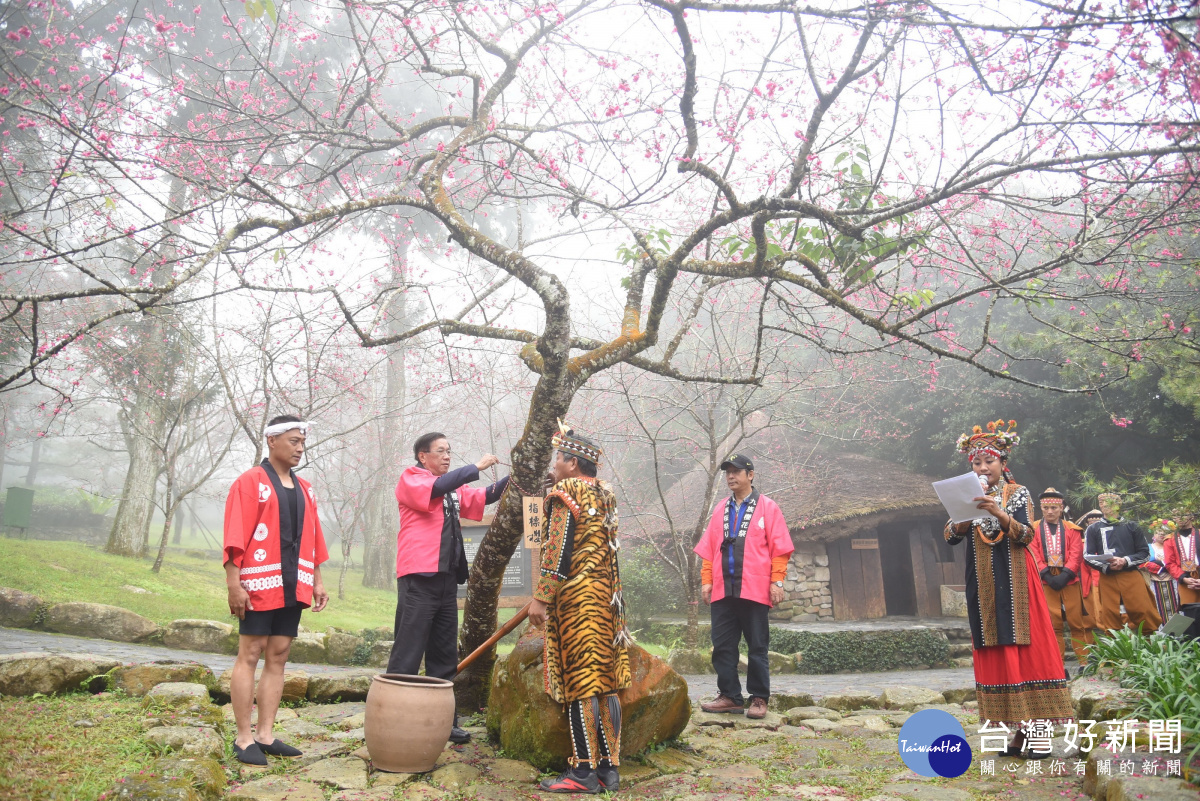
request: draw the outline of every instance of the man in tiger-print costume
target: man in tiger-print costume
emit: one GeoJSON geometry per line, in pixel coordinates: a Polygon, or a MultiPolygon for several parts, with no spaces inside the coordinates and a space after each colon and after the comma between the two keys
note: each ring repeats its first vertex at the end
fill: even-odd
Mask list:
{"type": "Polygon", "coordinates": [[[616,792],[619,781],[621,710],[617,691],[632,684],[627,647],[630,641],[625,622],[617,557],[618,525],[615,495],[608,486],[595,478],[602,452],[593,442],[560,425],[560,433],[552,439],[557,452],[551,470],[555,483],[545,501],[540,577],[528,615],[533,625],[545,625],[544,675],[546,691],[555,701],[566,705],[573,750],[570,769],[556,779],[545,779],[539,787],[544,791],[562,793],[616,792]]]}

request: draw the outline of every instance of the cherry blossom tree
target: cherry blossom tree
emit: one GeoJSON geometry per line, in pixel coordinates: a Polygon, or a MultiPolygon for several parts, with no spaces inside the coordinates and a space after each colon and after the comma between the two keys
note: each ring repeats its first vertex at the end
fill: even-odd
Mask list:
{"type": "MultiPolygon", "coordinates": [[[[538,487],[556,422],[591,378],[619,364],[681,382],[750,387],[761,382],[760,336],[723,371],[692,373],[675,361],[683,340],[705,341],[686,313],[695,296],[754,284],[764,298],[755,325],[779,347],[802,342],[848,360],[885,352],[928,362],[956,360],[1003,379],[1035,384],[1019,370],[1020,342],[1000,340],[990,321],[1002,305],[1027,312],[1110,291],[1115,268],[1143,258],[1146,238],[1194,229],[1198,64],[1187,11],[1163,2],[1082,6],[1016,2],[956,6],[903,2],[816,6],[797,2],[447,2],[254,3],[222,16],[163,3],[18,4],[6,17],[0,114],[33,145],[3,150],[5,176],[18,176],[26,199],[4,218],[3,320],[20,343],[5,360],[0,388],[33,380],[57,384],[56,361],[123,318],[225,296],[305,298],[305,325],[373,350],[410,342],[467,354],[485,340],[507,345],[534,377],[523,432],[510,453],[515,492],[505,497],[472,568],[460,647],[472,649],[494,628],[501,576],[521,534],[519,492],[538,487]],[[422,244],[422,265],[402,280],[371,280],[378,247],[362,231],[380,213],[425,220],[438,234],[422,244]],[[422,310],[396,327],[386,313],[396,294],[425,294],[422,310]]],[[[462,678],[461,704],[478,705],[492,662],[484,659],[462,678]]],[[[429,365],[441,381],[452,365],[429,365]]]]}

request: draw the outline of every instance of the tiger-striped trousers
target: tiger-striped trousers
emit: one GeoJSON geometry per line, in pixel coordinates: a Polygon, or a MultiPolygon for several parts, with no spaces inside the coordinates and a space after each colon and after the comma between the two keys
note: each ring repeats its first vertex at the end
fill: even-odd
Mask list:
{"type": "Polygon", "coordinates": [[[621,706],[616,692],[569,702],[567,711],[572,743],[571,767],[591,769],[607,764],[614,767],[619,766],[621,722],[621,706]]]}

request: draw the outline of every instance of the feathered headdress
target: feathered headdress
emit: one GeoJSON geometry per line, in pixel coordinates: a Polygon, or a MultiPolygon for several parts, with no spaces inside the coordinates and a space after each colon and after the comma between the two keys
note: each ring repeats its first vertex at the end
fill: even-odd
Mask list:
{"type": "Polygon", "coordinates": [[[970,461],[980,452],[989,453],[997,457],[1007,457],[1012,448],[1019,444],[1020,438],[1016,432],[1017,421],[1009,420],[1006,429],[1002,418],[986,424],[986,432],[978,425],[973,427],[972,433],[960,436],[956,444],[957,450],[965,454],[970,461]]]}
{"type": "Polygon", "coordinates": [[[592,462],[599,466],[604,452],[597,446],[581,441],[575,431],[558,419],[558,432],[552,438],[552,447],[557,450],[592,462]]]}

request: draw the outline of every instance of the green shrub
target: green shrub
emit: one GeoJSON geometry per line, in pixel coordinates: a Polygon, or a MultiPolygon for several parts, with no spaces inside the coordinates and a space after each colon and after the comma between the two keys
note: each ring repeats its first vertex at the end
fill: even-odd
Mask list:
{"type": "Polygon", "coordinates": [[[1103,667],[1111,668],[1115,679],[1124,687],[1143,691],[1147,694],[1135,710],[1135,717],[1140,720],[1180,720],[1185,742],[1189,743],[1188,764],[1200,755],[1200,670],[1200,640],[1183,641],[1153,632],[1148,636],[1126,628],[1098,636],[1090,649],[1088,663],[1084,668],[1084,674],[1093,674],[1103,667]]]}
{"type": "MultiPolygon", "coordinates": [[[[950,663],[949,644],[943,633],[927,629],[877,631],[843,631],[824,633],[786,629],[772,626],[769,631],[769,649],[784,654],[803,653],[803,659],[797,670],[802,673],[821,674],[845,672],[868,672],[945,666],[950,663]]],[[[638,630],[636,635],[639,642],[672,647],[684,639],[685,625],[675,623],[652,623],[638,630]]],[[[700,627],[699,642],[701,651],[710,649],[710,626],[704,622],[700,627]]],[[[743,640],[739,649],[745,654],[746,648],[743,640]]]]}
{"type": "Polygon", "coordinates": [[[620,559],[620,573],[622,589],[627,611],[628,622],[631,628],[641,630],[647,629],[650,625],[650,617],[657,615],[686,615],[686,604],[678,577],[666,569],[653,551],[647,548],[636,548],[620,559]]]}
{"type": "Polygon", "coordinates": [[[785,654],[802,653],[803,657],[797,666],[800,673],[819,674],[846,672],[870,672],[940,666],[950,663],[949,645],[944,633],[927,629],[872,631],[842,631],[823,633],[785,629],[770,627],[770,649],[785,654]]]}

